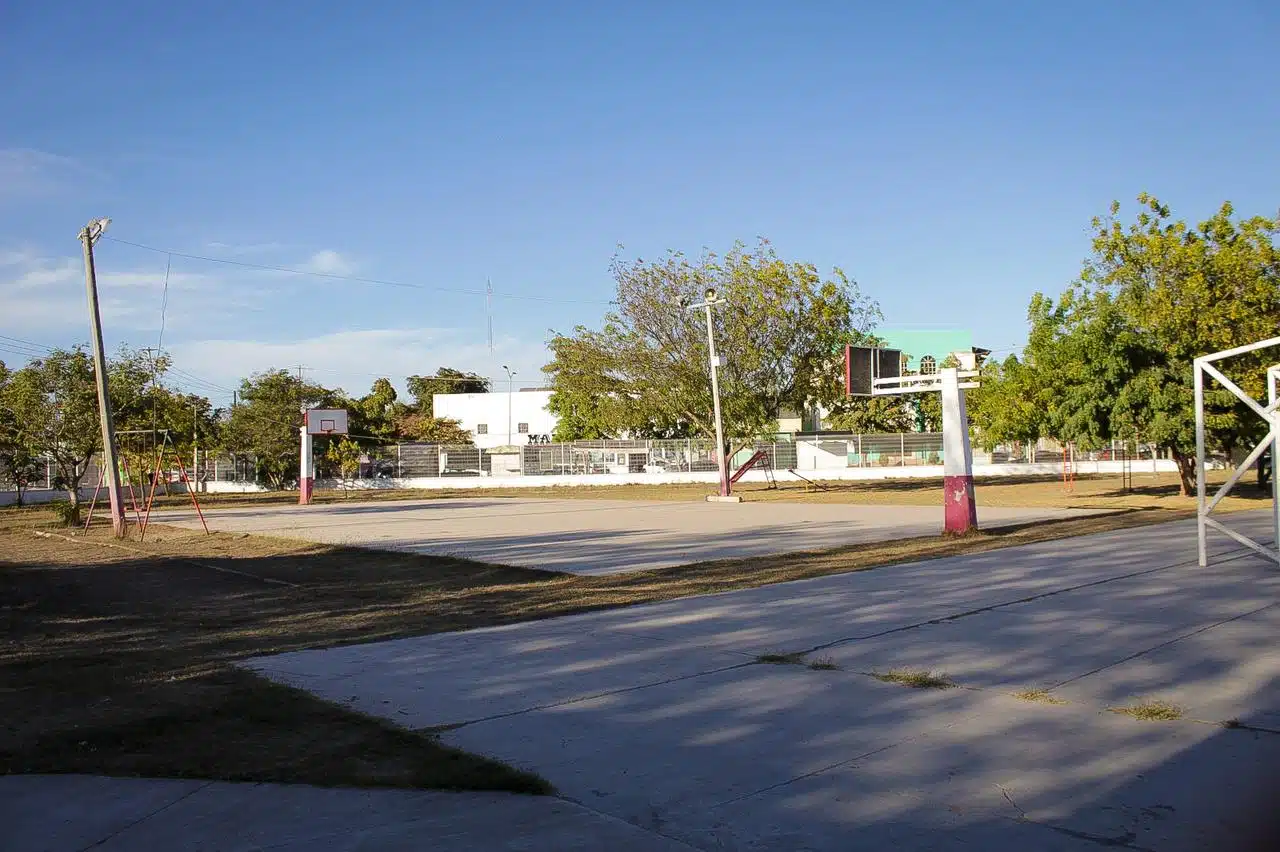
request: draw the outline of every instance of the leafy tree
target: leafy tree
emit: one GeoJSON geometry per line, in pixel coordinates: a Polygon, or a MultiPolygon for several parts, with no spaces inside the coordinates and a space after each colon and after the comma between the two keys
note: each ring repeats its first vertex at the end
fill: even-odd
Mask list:
{"type": "Polygon", "coordinates": [[[458,420],[446,418],[435,418],[425,414],[412,413],[403,416],[397,423],[398,432],[407,439],[430,443],[450,445],[469,445],[473,443],[473,437],[470,431],[463,428],[458,420]]]}
{"type": "Polygon", "coordinates": [[[676,251],[655,262],[613,260],[611,270],[617,286],[617,309],[607,314],[599,331],[579,326],[572,335],[554,335],[549,344],[554,358],[545,369],[553,390],[550,408],[562,418],[558,439],[626,434],[657,437],[714,434],[704,312],[685,309],[713,286],[724,302],[713,311],[717,350],[728,362],[720,372],[722,410],[728,436],[750,437],[774,431],[780,410],[804,410],[818,398],[835,395],[840,380],[831,370],[831,359],[851,333],[866,332],[879,316],[878,309],[839,268],[824,279],[813,265],[782,260],[765,240],[751,250],[739,243],[722,257],[709,252],[694,262],[676,251]]]}
{"type": "Polygon", "coordinates": [[[357,477],[359,472],[362,450],[359,444],[344,435],[339,439],[330,442],[325,454],[325,458],[332,463],[337,470],[345,486],[357,477]]]}
{"type": "Polygon", "coordinates": [[[434,375],[426,376],[415,375],[407,377],[406,382],[407,389],[414,400],[413,408],[416,413],[429,416],[433,416],[433,395],[452,393],[488,393],[491,389],[489,380],[474,373],[461,371],[447,367],[440,367],[434,375]]]}
{"type": "Polygon", "coordinates": [[[1047,406],[1050,401],[1050,390],[1041,381],[1039,372],[1018,359],[1017,355],[1010,355],[1002,362],[990,362],[982,368],[981,389],[968,392],[967,406],[971,421],[983,446],[990,449],[1000,444],[1013,443],[1033,444],[1043,437],[1049,437],[1048,429],[1047,406]]]}
{"type": "MultiPolygon", "coordinates": [[[[1169,208],[1145,193],[1136,220],[1125,225],[1119,218],[1119,203],[1113,203],[1108,216],[1093,220],[1092,252],[1078,279],[1056,302],[1036,293],[1030,309],[1031,334],[1023,363],[1032,373],[1017,380],[1042,391],[1035,398],[1045,413],[1045,431],[1057,438],[1094,447],[1112,438],[1141,437],[1169,450],[1178,466],[1183,494],[1188,493],[1196,475],[1192,360],[1200,355],[1273,336],[1280,321],[1280,261],[1273,243],[1280,221],[1263,217],[1237,219],[1229,202],[1197,227],[1172,218],[1169,208]]],[[[1223,448],[1259,437],[1265,428],[1224,390],[1209,388],[1206,395],[1207,433],[1212,445],[1223,448]]],[[[1256,398],[1264,393],[1264,368],[1274,354],[1263,352],[1226,362],[1224,371],[1256,398]]]]}
{"type": "Polygon", "coordinates": [[[357,400],[347,402],[345,406],[349,411],[349,428],[352,433],[373,438],[392,439],[398,437],[397,422],[407,411],[407,407],[399,401],[397,392],[388,378],[377,378],[373,384],[369,393],[357,400]]]}
{"type": "Polygon", "coordinates": [[[237,451],[251,454],[256,458],[259,472],[274,488],[281,488],[286,480],[297,477],[299,472],[299,429],[302,421],[301,412],[304,408],[333,405],[338,396],[335,391],[299,379],[285,370],[271,370],[242,380],[239,391],[239,402],[229,414],[224,426],[227,447],[237,451]]]}
{"type": "Polygon", "coordinates": [[[93,364],[89,356],[81,349],[57,350],[42,358],[34,360],[13,374],[5,388],[5,404],[12,415],[15,429],[23,435],[30,448],[53,463],[57,472],[57,484],[66,490],[71,507],[79,506],[78,489],[91,459],[102,447],[93,364]]]}
{"type": "Polygon", "coordinates": [[[19,421],[18,413],[13,406],[11,383],[14,374],[0,360],[0,477],[14,486],[17,506],[23,505],[25,491],[29,485],[40,473],[40,449],[37,435],[29,433],[19,421]]]}

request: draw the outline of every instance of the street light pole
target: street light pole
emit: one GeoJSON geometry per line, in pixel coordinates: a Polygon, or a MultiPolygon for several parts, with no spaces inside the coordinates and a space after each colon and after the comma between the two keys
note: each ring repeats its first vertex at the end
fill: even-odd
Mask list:
{"type": "Polygon", "coordinates": [[[512,412],[513,390],[513,378],[517,373],[509,369],[507,365],[502,366],[507,375],[508,381],[508,425],[506,446],[512,446],[512,412]]]}
{"type": "Polygon", "coordinates": [[[731,496],[723,429],[718,381],[718,369],[722,364],[716,352],[713,327],[713,306],[725,301],[718,298],[715,288],[707,288],[704,302],[687,306],[691,310],[702,308],[705,312],[709,352],[710,374],[712,393],[716,443],[715,451],[719,476],[719,501],[735,501],[739,499],[731,496]]]}
{"type": "Polygon", "coordinates": [[[90,223],[78,234],[83,246],[86,277],[86,285],[95,368],[95,379],[99,409],[104,471],[103,481],[107,488],[114,537],[124,538],[127,522],[125,516],[117,463],[114,426],[108,387],[107,368],[102,333],[93,250],[93,246],[106,230],[111,220],[102,217],[90,223]]]}

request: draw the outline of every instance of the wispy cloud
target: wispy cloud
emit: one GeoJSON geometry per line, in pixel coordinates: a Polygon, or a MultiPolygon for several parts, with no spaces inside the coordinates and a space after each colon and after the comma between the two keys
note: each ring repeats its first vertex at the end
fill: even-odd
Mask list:
{"type": "Polygon", "coordinates": [[[0,148],[0,203],[41,197],[64,190],[78,177],[83,177],[91,172],[80,162],[73,158],[28,148],[0,148]]]}
{"type": "Polygon", "coordinates": [[[355,396],[364,393],[377,377],[389,377],[402,392],[406,375],[432,373],[442,365],[485,375],[499,372],[494,365],[506,362],[518,373],[517,387],[540,385],[547,354],[544,345],[510,338],[495,342],[495,353],[491,356],[485,342],[470,340],[475,334],[451,328],[408,329],[384,328],[334,332],[291,341],[264,341],[229,339],[186,341],[169,346],[176,367],[224,387],[234,387],[241,378],[270,369],[291,369],[303,364],[310,379],[329,387],[342,387],[355,396]]]}
{"type": "MultiPolygon", "coordinates": [[[[86,301],[82,258],[67,256],[46,256],[27,248],[0,250],[0,303],[5,307],[0,316],[0,330],[70,332],[79,340],[86,326],[86,301]]],[[[170,311],[167,323],[172,329],[206,322],[238,311],[260,307],[269,294],[258,283],[230,281],[215,274],[172,270],[168,277],[170,311]]],[[[117,269],[100,265],[98,277],[101,309],[104,321],[125,332],[159,328],[161,295],[166,283],[164,267],[117,269]]]]}
{"type": "Polygon", "coordinates": [[[316,252],[299,268],[303,271],[320,274],[337,275],[349,275],[355,270],[354,264],[338,252],[329,248],[316,252]]]}

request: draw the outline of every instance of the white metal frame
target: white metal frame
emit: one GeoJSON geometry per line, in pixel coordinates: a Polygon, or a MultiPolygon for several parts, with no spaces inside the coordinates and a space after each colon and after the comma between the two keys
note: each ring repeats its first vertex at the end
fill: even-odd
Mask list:
{"type": "Polygon", "coordinates": [[[1214,366],[1214,362],[1263,349],[1280,346],[1280,336],[1200,357],[1194,359],[1194,384],[1196,447],[1198,560],[1200,567],[1207,566],[1207,529],[1211,527],[1280,564],[1280,479],[1276,475],[1276,464],[1280,449],[1280,364],[1267,368],[1268,403],[1265,407],[1246,393],[1214,366]],[[1271,426],[1267,433],[1210,500],[1206,501],[1206,456],[1204,390],[1206,377],[1216,380],[1271,426]],[[1247,469],[1253,466],[1269,446],[1272,450],[1272,487],[1273,545],[1269,548],[1209,517],[1214,509],[1235,485],[1247,469]]]}
{"type": "MultiPolygon", "coordinates": [[[[917,393],[942,390],[942,368],[937,373],[925,375],[912,375],[872,380],[872,396],[878,396],[917,393]]],[[[956,370],[957,379],[975,379],[981,374],[975,370],[956,370]]],[[[976,381],[962,381],[957,385],[961,389],[972,389],[980,387],[980,383],[976,381]]]]}

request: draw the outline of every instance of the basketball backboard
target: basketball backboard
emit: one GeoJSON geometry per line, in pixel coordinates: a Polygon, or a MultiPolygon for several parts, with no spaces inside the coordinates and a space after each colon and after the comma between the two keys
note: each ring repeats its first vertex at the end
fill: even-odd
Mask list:
{"type": "Polygon", "coordinates": [[[344,435],[348,433],[348,424],[347,411],[343,409],[308,409],[306,413],[306,427],[309,434],[316,435],[330,435],[337,434],[344,435]]]}
{"type": "Polygon", "coordinates": [[[897,378],[901,376],[902,354],[901,350],[858,346],[846,346],[846,391],[849,396],[873,396],[874,380],[897,378]]]}

